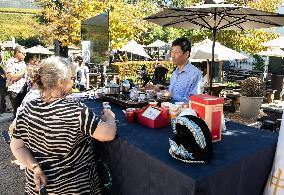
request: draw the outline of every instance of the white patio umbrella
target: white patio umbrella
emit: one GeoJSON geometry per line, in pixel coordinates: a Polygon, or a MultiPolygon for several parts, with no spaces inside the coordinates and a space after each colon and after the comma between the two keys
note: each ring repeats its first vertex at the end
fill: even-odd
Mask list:
{"type": "MultiPolygon", "coordinates": [[[[76,51],[77,50],[81,50],[81,48],[74,46],[68,46],[68,51],[69,51],[73,50],[71,51],[75,50],[76,51]]],[[[54,45],[50,45],[52,46],[48,46],[47,49],[50,50],[54,50],[54,45]]]]}
{"type": "MultiPolygon", "coordinates": [[[[210,39],[206,39],[202,41],[193,45],[191,52],[190,59],[207,60],[212,60],[212,49],[213,41],[211,41],[210,39]]],[[[218,42],[215,42],[215,46],[214,59],[217,61],[221,61],[239,59],[245,59],[249,58],[249,57],[234,50],[229,48],[222,45],[218,42]]]]}
{"type": "Polygon", "coordinates": [[[144,47],[149,48],[160,48],[166,45],[167,43],[163,41],[159,40],[157,40],[152,43],[144,47]]]}
{"type": "Polygon", "coordinates": [[[171,43],[167,43],[167,44],[159,48],[161,50],[171,50],[171,43]]]}
{"type": "Polygon", "coordinates": [[[36,45],[38,46],[34,46],[30,48],[26,49],[27,54],[28,53],[35,54],[40,54],[51,55],[54,53],[50,51],[46,48],[40,45],[36,45]]]}
{"type": "Polygon", "coordinates": [[[158,52],[157,55],[158,53],[158,61],[160,58],[160,52],[161,48],[165,46],[166,44],[167,46],[167,43],[158,39],[159,40],[157,40],[150,44],[144,47],[144,48],[148,48],[153,49],[151,48],[156,48],[158,52]]]}
{"type": "Polygon", "coordinates": [[[263,43],[262,45],[266,47],[273,47],[284,48],[284,36],[280,36],[279,38],[268,41],[263,43]]]}
{"type": "Polygon", "coordinates": [[[82,52],[82,50],[68,50],[68,55],[79,54],[83,53],[82,52]]]}
{"type": "Polygon", "coordinates": [[[284,57],[284,52],[283,50],[279,48],[277,48],[270,50],[271,49],[264,51],[262,51],[256,54],[263,56],[273,56],[284,57]]]}
{"type": "Polygon", "coordinates": [[[1,48],[13,48],[15,46],[21,46],[17,43],[13,44],[13,42],[11,41],[5,41],[7,42],[0,43],[1,48]]]}
{"type": "Polygon", "coordinates": [[[278,48],[273,48],[275,49],[269,49],[265,51],[262,51],[258,53],[257,54],[261,56],[266,56],[266,62],[264,68],[264,73],[265,73],[264,77],[266,77],[267,72],[268,73],[269,57],[270,56],[282,57],[283,59],[284,55],[284,51],[282,49],[278,48]]]}
{"type": "Polygon", "coordinates": [[[134,54],[145,57],[151,59],[151,58],[146,52],[142,45],[138,44],[136,41],[132,40],[129,42],[120,49],[118,50],[121,51],[128,52],[134,54]]]}
{"type": "MultiPolygon", "coordinates": [[[[219,30],[247,30],[263,28],[276,27],[284,26],[284,15],[275,13],[266,12],[258,10],[253,9],[248,7],[239,6],[232,4],[217,4],[212,0],[206,0],[204,4],[193,6],[186,8],[168,8],[161,11],[144,19],[165,27],[172,27],[189,29],[210,30],[212,31],[212,37],[213,42],[212,49],[212,64],[214,64],[215,43],[216,39],[216,35],[219,30]]],[[[212,88],[212,75],[210,75],[210,92],[212,88]]],[[[213,66],[211,66],[210,74],[212,74],[213,66]]]]}
{"type": "MultiPolygon", "coordinates": [[[[212,55],[212,47],[213,43],[210,39],[206,39],[202,41],[194,44],[191,50],[190,59],[190,61],[194,61],[196,60],[203,61],[207,61],[207,73],[209,72],[208,76],[210,75],[210,68],[208,60],[209,61],[211,61],[212,55]]],[[[249,57],[234,50],[229,48],[222,45],[218,42],[215,42],[215,50],[214,57],[215,61],[219,61],[219,62],[228,60],[243,59],[248,59],[249,57]]],[[[219,75],[222,79],[222,63],[219,63],[219,75]]],[[[209,82],[209,77],[207,77],[207,78],[209,82]]]]}

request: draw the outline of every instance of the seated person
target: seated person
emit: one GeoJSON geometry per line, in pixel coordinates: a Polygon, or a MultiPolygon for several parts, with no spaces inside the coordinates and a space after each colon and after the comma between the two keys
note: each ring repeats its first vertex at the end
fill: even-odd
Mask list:
{"type": "Polygon", "coordinates": [[[159,84],[164,85],[166,81],[166,76],[168,72],[168,69],[159,64],[155,67],[154,75],[152,80],[153,84],[156,84],[154,85],[159,84]]]}
{"type": "Polygon", "coordinates": [[[143,81],[143,82],[142,86],[145,87],[150,80],[149,76],[148,75],[147,68],[146,70],[146,65],[143,65],[140,71],[140,76],[143,81]]]}
{"type": "Polygon", "coordinates": [[[172,42],[172,52],[171,54],[173,62],[177,67],[172,74],[170,81],[169,91],[171,95],[173,101],[188,102],[191,95],[196,94],[202,94],[204,89],[204,85],[203,78],[201,71],[189,62],[189,60],[191,49],[191,44],[189,40],[185,38],[179,38],[172,42]]]}

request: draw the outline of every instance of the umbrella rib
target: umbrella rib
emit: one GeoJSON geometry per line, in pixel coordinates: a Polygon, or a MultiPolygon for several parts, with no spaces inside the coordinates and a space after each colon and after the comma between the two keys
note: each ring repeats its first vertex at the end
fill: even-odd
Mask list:
{"type": "Polygon", "coordinates": [[[225,13],[221,16],[219,21],[217,25],[215,26],[218,27],[219,26],[222,20],[223,19],[227,21],[224,17],[225,17],[226,12],[223,12],[225,13]]]}
{"type": "MultiPolygon", "coordinates": [[[[206,22],[202,16],[201,19],[204,23],[208,25],[206,28],[206,25],[203,25],[205,28],[212,29],[212,25],[211,27],[210,25],[207,21],[206,22]]],[[[196,21],[196,23],[197,23],[197,22],[196,21]]]]}
{"type": "Polygon", "coordinates": [[[280,24],[278,24],[274,22],[271,22],[261,18],[254,16],[257,17],[255,18],[259,20],[249,19],[247,19],[247,20],[259,23],[272,25],[277,26],[283,26],[280,24]]]}
{"type": "MultiPolygon", "coordinates": [[[[187,16],[181,16],[183,15],[177,17],[181,17],[181,19],[179,20],[173,21],[163,25],[161,26],[166,27],[172,25],[173,25],[187,21],[192,23],[198,26],[202,26],[200,27],[211,29],[212,27],[200,16],[196,17],[192,19],[188,19],[187,16]],[[203,20],[208,26],[199,23],[194,21],[195,19],[199,19],[199,18],[203,20]]],[[[187,15],[190,16],[192,15],[187,15]]]]}
{"type": "Polygon", "coordinates": [[[225,25],[218,28],[218,30],[224,29],[232,26],[235,25],[240,29],[242,30],[246,30],[244,28],[239,25],[240,24],[244,22],[243,20],[245,17],[245,16],[241,18],[239,18],[236,20],[230,23],[230,21],[224,18],[224,20],[225,20],[229,23],[225,25]]]}
{"type": "Polygon", "coordinates": [[[256,19],[251,18],[253,19],[247,19],[247,20],[260,23],[265,24],[267,24],[277,26],[282,26],[284,25],[280,24],[274,22],[268,21],[263,17],[282,17],[278,14],[271,15],[269,14],[258,14],[244,13],[240,14],[236,13],[230,13],[229,16],[234,17],[234,16],[238,17],[244,15],[251,17],[253,17],[256,19]],[[259,20],[254,20],[257,19],[259,20]]]}
{"type": "Polygon", "coordinates": [[[265,24],[277,26],[281,26],[279,27],[283,26],[280,24],[276,24],[278,23],[268,21],[258,17],[258,18],[255,19],[251,18],[247,18],[246,21],[257,22],[255,23],[265,24]],[[259,20],[256,20],[257,19],[259,20]]]}

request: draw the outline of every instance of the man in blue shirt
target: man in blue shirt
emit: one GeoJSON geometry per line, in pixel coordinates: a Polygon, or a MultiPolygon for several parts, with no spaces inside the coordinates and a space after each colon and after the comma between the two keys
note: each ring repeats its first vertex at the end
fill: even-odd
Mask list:
{"type": "Polygon", "coordinates": [[[203,93],[204,85],[203,81],[203,77],[201,71],[189,62],[189,60],[191,49],[191,44],[188,39],[181,37],[183,38],[178,38],[172,42],[172,54],[171,52],[172,62],[178,67],[174,71],[171,77],[170,82],[169,91],[174,102],[188,102],[191,95],[195,94],[199,94],[203,93]]]}

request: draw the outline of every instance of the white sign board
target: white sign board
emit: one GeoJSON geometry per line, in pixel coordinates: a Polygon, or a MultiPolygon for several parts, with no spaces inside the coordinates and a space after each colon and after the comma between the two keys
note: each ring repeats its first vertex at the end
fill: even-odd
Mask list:
{"type": "Polygon", "coordinates": [[[273,166],[266,185],[263,195],[283,195],[284,193],[284,154],[283,150],[284,146],[284,114],[283,112],[282,119],[279,135],[274,161],[273,166]]]}
{"type": "Polygon", "coordinates": [[[84,63],[85,62],[89,63],[90,62],[91,54],[91,42],[89,41],[81,41],[82,49],[82,54],[84,59],[84,63]]]}
{"type": "Polygon", "coordinates": [[[161,112],[161,111],[157,109],[150,106],[143,112],[142,116],[143,116],[152,120],[155,120],[161,112]]]}

